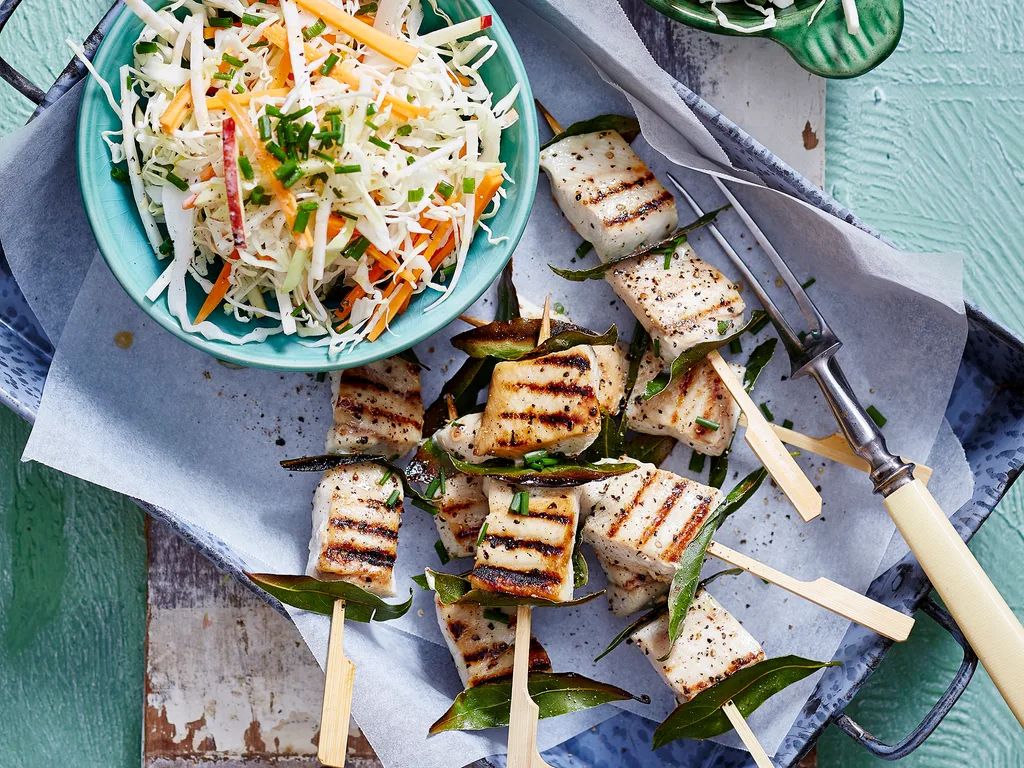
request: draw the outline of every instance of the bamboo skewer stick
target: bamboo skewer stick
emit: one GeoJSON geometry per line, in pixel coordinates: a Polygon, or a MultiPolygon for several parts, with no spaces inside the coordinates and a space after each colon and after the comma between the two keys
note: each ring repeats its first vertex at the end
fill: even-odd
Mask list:
{"type": "Polygon", "coordinates": [[[733,701],[729,700],[721,707],[753,758],[758,768],[774,768],[773,764],[733,701]]]}
{"type": "Polygon", "coordinates": [[[535,99],[535,104],[551,130],[556,135],[563,133],[564,129],[562,126],[554,117],[543,105],[539,100],[535,99]]]}
{"type": "Polygon", "coordinates": [[[466,314],[461,314],[457,317],[464,322],[475,327],[481,327],[489,324],[489,322],[466,314]]]}
{"type": "MultiPolygon", "coordinates": [[[[507,762],[508,768],[552,768],[541,758],[536,745],[536,740],[539,717],[539,709],[530,697],[528,689],[529,655],[532,618],[532,606],[520,605],[517,610],[513,665],[512,694],[510,712],[507,762]]],[[[550,335],[550,297],[546,297],[537,344],[543,344],[550,335]]]]}
{"type": "MultiPolygon", "coordinates": [[[[772,429],[783,443],[857,469],[866,473],[870,471],[870,466],[866,461],[853,452],[845,438],[838,432],[823,438],[813,437],[779,425],[772,424],[772,429]]],[[[918,462],[913,462],[915,466],[915,477],[921,479],[926,486],[932,474],[932,468],[918,462]]],[[[741,415],[738,425],[747,426],[745,415],[741,415]]]]}
{"type": "Polygon", "coordinates": [[[354,664],[344,656],[343,641],[345,614],[345,602],[339,599],[334,602],[328,650],[325,685],[318,750],[318,759],[322,764],[331,768],[345,768],[355,669],[354,664]]]}
{"type": "Polygon", "coordinates": [[[713,540],[707,550],[708,554],[745,571],[819,606],[872,630],[885,637],[898,642],[906,640],[915,623],[914,619],[830,580],[821,577],[812,581],[801,581],[713,540]]]}
{"type": "Polygon", "coordinates": [[[751,399],[726,362],[717,351],[712,351],[707,357],[732,397],[739,405],[747,420],[745,440],[776,483],[784,492],[805,522],[815,518],[820,514],[822,505],[821,497],[796,463],[761,412],[751,399]]]}

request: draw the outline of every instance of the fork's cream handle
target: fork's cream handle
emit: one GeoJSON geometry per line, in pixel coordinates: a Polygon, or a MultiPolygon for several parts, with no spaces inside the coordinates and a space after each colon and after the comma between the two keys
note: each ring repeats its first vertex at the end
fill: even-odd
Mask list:
{"type": "Polygon", "coordinates": [[[896,525],[1019,723],[1024,727],[1024,629],[925,486],[916,478],[885,498],[885,504],[896,525]]]}

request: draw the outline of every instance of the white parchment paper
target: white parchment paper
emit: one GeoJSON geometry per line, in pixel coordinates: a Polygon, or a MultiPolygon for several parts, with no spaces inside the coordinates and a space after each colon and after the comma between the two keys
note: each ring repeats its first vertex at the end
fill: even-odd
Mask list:
{"type": "MultiPolygon", "coordinates": [[[[253,569],[299,574],[305,565],[311,493],[318,477],[278,470],[280,459],[321,452],[330,417],[329,387],[309,375],[228,369],[157,328],[125,295],[99,257],[66,173],[73,165],[54,166],[42,152],[24,158],[38,135],[69,157],[76,98],[71,95],[33,126],[3,143],[0,168],[0,199],[0,237],[15,274],[58,348],[25,457],[154,504],[224,540],[253,569]],[[50,229],[54,200],[65,208],[61,242],[42,252],[37,233],[50,229]],[[114,335],[127,330],[134,338],[129,350],[114,345],[114,335]],[[60,269],[39,268],[58,257],[60,269]]],[[[800,277],[814,275],[813,297],[846,344],[840,356],[854,389],[889,418],[885,431],[891,447],[910,459],[923,457],[945,476],[936,486],[940,502],[950,513],[971,494],[970,474],[943,417],[966,337],[959,255],[906,255],[823,213],[764,188],[745,186],[735,191],[800,277]]],[[[710,179],[692,168],[726,173],[726,156],[671,89],[671,81],[653,62],[614,0],[506,0],[495,4],[518,45],[537,95],[564,124],[602,112],[638,112],[646,133],[635,147],[659,177],[672,170],[708,210],[722,202],[710,179]]],[[[345,650],[359,668],[353,712],[386,765],[425,768],[461,765],[504,749],[504,733],[424,735],[460,689],[426,594],[417,593],[413,609],[401,620],[384,625],[350,626],[345,650]]],[[[823,493],[822,518],[805,525],[776,490],[768,487],[719,534],[723,542],[805,580],[824,576],[863,592],[886,559],[901,556],[891,523],[862,473],[805,455],[798,460],[823,493]]],[[[602,331],[613,321],[627,337],[634,321],[604,282],[569,283],[552,276],[546,264],[570,265],[579,240],[557,209],[542,178],[533,215],[514,257],[520,293],[539,301],[548,292],[579,322],[602,331]]],[[[536,612],[535,629],[559,671],[573,670],[653,696],[652,705],[627,707],[659,721],[672,709],[672,696],[640,653],[624,646],[596,665],[590,661],[623,626],[598,602],[574,609],[536,612]]],[[[831,659],[848,623],[747,575],[715,584],[714,593],[764,645],[768,655],[792,654],[831,659]]],[[[781,351],[758,382],[754,397],[807,433],[826,436],[837,428],[812,381],[787,381],[788,363],[781,351]]],[[[400,585],[425,566],[437,566],[433,521],[412,507],[404,516],[397,568],[400,585]]],[[[774,753],[814,684],[813,677],[775,697],[749,719],[768,753],[774,753]]],[[[457,324],[416,347],[431,371],[424,374],[425,401],[434,399],[445,377],[462,361],[447,340],[465,327],[457,324]]],[[[617,711],[609,707],[540,724],[542,745],[557,744],[617,711]]],[[[775,275],[733,214],[725,214],[719,227],[769,285],[775,275]]],[[[295,621],[321,664],[325,658],[327,618],[299,615],[295,621]]],[[[691,241],[701,256],[733,274],[714,241],[702,233],[691,241]]],[[[746,446],[737,448],[727,487],[756,466],[746,446]]],[[[679,448],[665,467],[687,475],[688,450],[679,448]]],[[[489,293],[471,310],[476,316],[493,316],[493,295],[489,293]]],[[[603,587],[603,575],[593,566],[589,590],[603,587]]]]}

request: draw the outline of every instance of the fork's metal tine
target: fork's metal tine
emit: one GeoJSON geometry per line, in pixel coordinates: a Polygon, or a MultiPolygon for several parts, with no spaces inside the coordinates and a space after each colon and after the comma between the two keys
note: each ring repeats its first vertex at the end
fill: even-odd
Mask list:
{"type": "Polygon", "coordinates": [[[717,185],[732,205],[734,209],[757,239],[759,246],[768,254],[783,280],[792,294],[812,331],[816,331],[820,334],[824,334],[827,324],[823,317],[802,287],[800,283],[769,240],[756,223],[722,181],[716,177],[712,177],[717,185]]]}
{"type": "MultiPolygon", "coordinates": [[[[753,291],[775,325],[780,334],[787,349],[795,349],[803,353],[804,346],[772,299],[767,293],[736,251],[712,223],[706,227],[728,256],[753,291]]],[[[666,175],[678,191],[686,200],[697,216],[701,216],[705,213],[680,182],[671,174],[666,175]]]]}

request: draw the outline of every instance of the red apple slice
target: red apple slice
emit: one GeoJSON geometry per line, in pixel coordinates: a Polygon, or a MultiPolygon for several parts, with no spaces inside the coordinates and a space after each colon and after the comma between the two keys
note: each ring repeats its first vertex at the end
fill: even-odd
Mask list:
{"type": "Polygon", "coordinates": [[[239,152],[235,121],[230,117],[225,117],[222,126],[222,136],[224,171],[224,176],[231,227],[235,246],[244,248],[246,244],[245,225],[240,173],[238,164],[239,152]]]}

